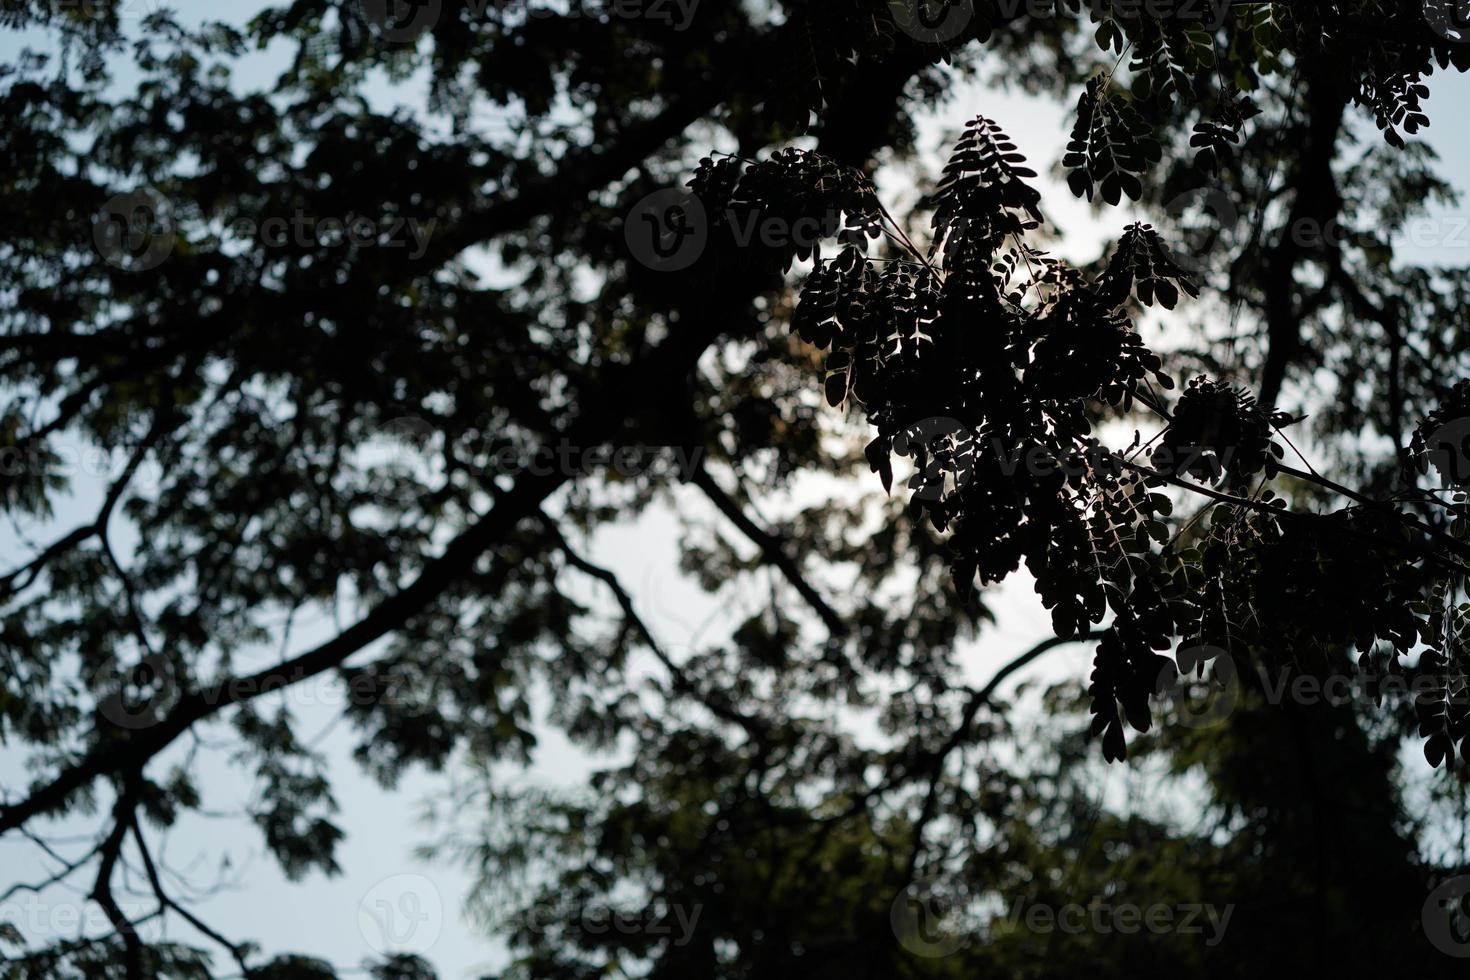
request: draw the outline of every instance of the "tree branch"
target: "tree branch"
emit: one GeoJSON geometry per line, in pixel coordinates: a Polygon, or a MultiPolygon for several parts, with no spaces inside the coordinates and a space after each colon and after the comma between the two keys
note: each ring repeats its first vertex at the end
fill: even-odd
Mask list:
{"type": "Polygon", "coordinates": [[[146,763],[197,722],[226,707],[302,682],[340,664],[351,654],[397,628],[425,607],[456,579],[470,571],[480,556],[521,520],[536,513],[542,501],[568,478],[559,474],[540,476],[525,474],[512,490],[501,496],[487,514],[448,545],[441,556],[429,562],[412,583],[375,606],[365,617],[328,641],[288,661],[244,677],[229,678],[184,696],[158,725],[116,740],[100,743],[70,768],[17,804],[0,809],[0,835],[36,816],[62,807],[73,792],[104,774],[141,770],[146,763]]]}
{"type": "Polygon", "coordinates": [[[125,915],[117,904],[112,892],[111,881],[127,831],[133,820],[137,797],[136,774],[129,774],[118,782],[118,794],[112,813],[113,827],[100,846],[101,861],[91,896],[102,908],[125,946],[127,980],[144,980],[142,943],[138,936],[135,924],[125,915]]]}
{"type": "Polygon", "coordinates": [[[1049,651],[1060,646],[1099,639],[1104,633],[1099,630],[1089,630],[1076,636],[1063,638],[1054,636],[1038,643],[1013,659],[1000,669],[986,685],[972,694],[963,711],[960,723],[945,743],[930,755],[928,771],[929,784],[921,810],[914,826],[912,847],[906,863],[905,874],[908,879],[912,879],[922,848],[923,833],[935,815],[939,788],[945,761],[968,737],[975,718],[982,707],[987,706],[1001,684],[1008,678],[1049,651]]]}
{"type": "MultiPolygon", "coordinates": [[[[184,695],[158,725],[95,744],[85,755],[17,803],[0,809],[0,837],[36,816],[61,809],[74,791],[109,773],[137,772],[194,724],[229,706],[286,688],[340,665],[348,656],[397,629],[473,568],[475,563],[521,521],[539,514],[542,503],[570,479],[570,474],[553,470],[521,473],[512,489],[497,495],[491,510],[453,539],[438,558],[428,561],[413,582],[377,604],[367,615],[331,639],[294,658],[248,676],[228,678],[184,695]]],[[[736,313],[704,320],[700,328],[677,333],[640,362],[610,370],[596,400],[585,405],[581,417],[563,435],[573,443],[585,446],[601,444],[616,435],[631,406],[640,406],[657,394],[672,372],[686,370],[736,313]]]]}
{"type": "Polygon", "coordinates": [[[830,634],[835,637],[846,635],[848,625],[805,578],[797,562],[787,553],[784,541],[755,523],[732,497],[718,485],[706,468],[702,465],[695,471],[691,482],[702,490],[706,496],[748,539],[758,547],[765,561],[777,568],[821,619],[830,634]]]}
{"type": "Polygon", "coordinates": [[[591,563],[574,551],[554,521],[542,515],[543,525],[573,567],[602,582],[611,590],[626,620],[643,639],[645,645],[666,669],[676,687],[697,699],[718,717],[741,727],[754,737],[755,720],[704,692],[691,680],[681,666],[674,662],[661,647],[644,621],[636,612],[632,599],[611,570],[591,563]]]}
{"type": "Polygon", "coordinates": [[[0,578],[0,601],[27,588],[35,582],[46,565],[60,555],[94,536],[104,534],[114,509],[155,442],[158,434],[155,430],[135,448],[122,474],[111,484],[95,518],[90,522],[77,528],[55,541],[30,561],[0,578]],[[20,576],[26,576],[25,582],[16,583],[20,576]]]}
{"type": "Polygon", "coordinates": [[[197,930],[212,941],[226,949],[239,966],[244,977],[249,977],[251,972],[246,959],[246,946],[231,942],[167,895],[138,823],[134,820],[131,826],[132,833],[141,855],[146,875],[160,904],[160,910],[171,909],[176,912],[197,930]]]}

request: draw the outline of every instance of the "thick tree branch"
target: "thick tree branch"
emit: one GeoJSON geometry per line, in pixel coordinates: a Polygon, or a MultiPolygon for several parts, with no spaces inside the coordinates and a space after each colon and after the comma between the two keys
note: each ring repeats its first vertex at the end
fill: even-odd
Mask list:
{"type": "Polygon", "coordinates": [[[429,562],[411,584],[378,604],[366,616],[330,640],[290,660],[244,677],[230,678],[184,696],[160,723],[122,738],[99,743],[86,756],[18,804],[0,810],[0,835],[34,817],[61,808],[74,791],[106,773],[136,772],[195,723],[225,708],[309,679],[342,663],[348,656],[394,630],[423,609],[448,586],[472,569],[478,558],[521,520],[534,514],[542,501],[567,480],[566,476],[525,474],[511,491],[499,498],[490,512],[449,544],[439,557],[429,562]]]}
{"type": "MultiPolygon", "coordinates": [[[[103,740],[20,802],[0,809],[0,836],[37,816],[62,809],[72,793],[105,774],[136,773],[188,729],[226,707],[287,688],[336,667],[355,652],[401,627],[474,567],[479,558],[498,543],[522,520],[537,515],[544,500],[571,479],[571,474],[550,470],[543,473],[523,472],[512,488],[496,497],[492,509],[456,537],[439,557],[429,561],[412,583],[377,604],[366,616],[333,638],[292,659],[250,675],[228,678],[184,695],[158,725],[103,740]]],[[[742,311],[731,310],[702,322],[700,328],[681,331],[639,363],[610,369],[598,395],[584,404],[580,418],[564,435],[571,443],[583,446],[599,445],[616,436],[629,412],[661,392],[669,377],[689,370],[702,352],[742,311]]]]}
{"type": "Polygon", "coordinates": [[[118,794],[112,813],[113,827],[99,848],[101,859],[98,872],[90,897],[101,906],[125,947],[125,967],[128,980],[144,980],[143,963],[143,948],[134,923],[121,911],[112,892],[111,881],[128,830],[135,818],[134,812],[137,804],[136,778],[130,775],[118,782],[118,794]]]}
{"type": "Polygon", "coordinates": [[[465,249],[491,241],[497,237],[522,228],[537,217],[556,208],[566,207],[568,198],[587,195],[620,178],[718,106],[723,94],[717,85],[700,82],[679,91],[656,116],[625,126],[615,142],[569,153],[554,174],[529,182],[508,199],[498,197],[492,205],[439,236],[424,261],[442,262],[465,249]]]}
{"type": "Polygon", "coordinates": [[[1308,115],[1298,133],[1287,134],[1297,146],[1290,184],[1296,192],[1281,236],[1265,257],[1261,273],[1268,348],[1258,393],[1260,405],[1268,410],[1275,407],[1289,368],[1304,353],[1300,322],[1295,300],[1297,289],[1295,271],[1299,263],[1310,257],[1311,250],[1303,239],[1303,230],[1330,228],[1340,212],[1341,200],[1332,169],[1349,94],[1342,89],[1335,66],[1318,63],[1315,59],[1304,56],[1301,71],[1307,84],[1306,107],[1308,115]]]}

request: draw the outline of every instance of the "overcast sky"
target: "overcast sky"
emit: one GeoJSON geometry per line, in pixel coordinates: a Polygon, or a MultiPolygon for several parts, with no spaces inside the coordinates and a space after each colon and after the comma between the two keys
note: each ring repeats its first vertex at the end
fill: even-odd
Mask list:
{"type": "MultiPolygon", "coordinates": [[[[333,724],[341,694],[324,679],[288,695],[301,732],[327,755],[346,838],[338,853],[343,875],[288,884],[262,849],[259,833],[237,816],[214,819],[189,814],[168,836],[167,860],[197,883],[211,883],[221,876],[234,884],[196,903],[200,917],[231,937],[258,939],[267,951],[299,951],[348,967],[375,953],[405,951],[423,954],[449,979],[473,977],[505,963],[505,947],[473,930],[458,911],[472,878],[465,870],[420,862],[411,852],[428,837],[418,819],[424,797],[445,787],[445,778],[412,773],[390,794],[362,776],[350,758],[351,732],[333,724]]],[[[1045,175],[1060,157],[1070,124],[1072,98],[1056,104],[970,85],[922,124],[922,144],[932,173],[965,119],[980,112],[998,119],[1042,174],[1045,209],[1069,234],[1063,250],[1087,258],[1134,217],[1124,207],[1097,221],[1062,185],[1045,175]]],[[[618,572],[656,632],[675,650],[703,624],[733,615],[677,573],[677,525],[667,513],[653,512],[636,525],[607,528],[596,539],[592,558],[618,572]]],[[[985,595],[999,622],[963,655],[968,671],[977,682],[1049,632],[1049,622],[1023,573],[985,595]]],[[[20,895],[0,907],[0,919],[17,920],[31,941],[73,937],[79,920],[103,927],[100,911],[81,896],[89,878],[72,890],[52,888],[41,896],[20,895]]],[[[1470,135],[1456,125],[1470,90],[1463,77],[1435,76],[1427,140],[1444,158],[1443,174],[1462,176],[1470,159],[1470,135]]],[[[209,810],[239,813],[255,789],[244,772],[227,764],[225,752],[206,749],[202,790],[209,810]]],[[[585,776],[590,763],[554,731],[546,730],[531,770],[516,778],[538,784],[575,785],[585,776]]],[[[1413,259],[1464,265],[1470,232],[1455,230],[1466,209],[1443,213],[1438,233],[1413,248],[1413,259]]],[[[50,866],[32,845],[10,837],[0,843],[0,893],[10,881],[42,878],[50,866]]],[[[59,510],[52,527],[30,527],[33,540],[74,524],[94,507],[102,477],[79,481],[75,498],[59,510]]],[[[1091,652],[1080,645],[1051,653],[1037,670],[1046,676],[1084,676],[1091,652]]],[[[26,783],[21,751],[0,747],[0,785],[13,797],[26,783]]],[[[241,79],[259,84],[279,62],[279,54],[252,59],[241,79]]],[[[0,38],[0,50],[8,60],[20,46],[13,34],[0,38]]],[[[19,554],[9,531],[0,536],[0,556],[19,554]]],[[[402,94],[380,83],[377,97],[398,101],[402,94]]],[[[199,938],[176,922],[171,935],[191,941],[199,938]]],[[[243,3],[230,10],[231,19],[243,20],[252,5],[243,3]]],[[[299,633],[300,649],[313,642],[312,630],[299,633]]],[[[233,964],[221,956],[216,969],[224,976],[233,964]]],[[[372,649],[353,657],[354,663],[371,659],[372,649]]]]}

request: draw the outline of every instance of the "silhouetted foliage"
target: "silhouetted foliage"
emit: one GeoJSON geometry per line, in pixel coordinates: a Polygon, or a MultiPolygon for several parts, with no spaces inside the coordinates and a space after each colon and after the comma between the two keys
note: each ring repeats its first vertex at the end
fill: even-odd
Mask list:
{"type": "MultiPolygon", "coordinates": [[[[227,736],[229,766],[254,781],[246,816],[288,878],[336,873],[343,833],[330,775],[282,692],[330,676],[344,691],[357,762],[387,789],[413,766],[490,773],[530,763],[544,725],[605,761],[584,792],[515,794],[485,774],[441,813],[440,853],[484,871],[470,907],[511,939],[511,977],[1258,976],[1274,971],[1446,975],[1455,962],[1429,935],[1466,911],[1424,904],[1468,859],[1438,838],[1463,819],[1470,736],[1466,619],[1470,273],[1404,262],[1393,234],[1451,192],[1421,141],[1432,73],[1470,68],[1463,18],[1448,0],[1204,6],[1200,15],[1061,0],[1048,12],[997,2],[701,4],[687,18],[491,3],[284,2],[231,26],[122,3],[25,0],[0,14],[29,50],[0,72],[1,311],[0,502],[24,550],[0,570],[0,738],[35,777],[0,796],[0,835],[48,851],[52,817],[92,830],[51,881],[4,882],[6,898],[77,880],[111,931],[63,938],[0,923],[0,977],[13,978],[331,978],[347,967],[226,938],[253,924],[201,922],[162,861],[160,836],[209,806],[193,739],[227,736]],[[895,217],[870,173],[916,159],[916,118],[973,75],[1075,105],[1058,175],[1118,230],[1093,264],[1055,256],[1038,174],[1002,119],[974,113],[914,214],[895,217]],[[735,625],[675,648],[639,615],[643,600],[591,557],[598,530],[670,510],[686,524],[679,565],[735,625]],[[1148,904],[1228,903],[1238,914],[1217,955],[1188,934],[1048,933],[996,923],[996,905],[1060,907],[1078,894],[1148,904]],[[960,652],[990,618],[985,589],[1025,569],[1055,634],[973,687],[960,652]],[[1043,653],[1074,641],[1094,645],[1089,681],[1047,690],[1038,723],[1018,722],[999,685],[1043,653]],[[907,888],[936,874],[975,927],[945,956],[894,919],[907,888]],[[701,916],[681,943],[663,929],[589,929],[582,914],[630,895],[701,916]],[[1376,698],[1300,704],[1272,684],[1352,673],[1376,698]],[[1240,704],[1207,725],[1169,697],[1180,686],[1229,691],[1240,704]],[[1198,247],[1184,235],[1195,203],[1240,238],[1198,247]],[[856,501],[792,493],[813,476],[885,491],[856,501]],[[145,941],[140,925],[185,922],[190,942],[145,941]],[[1439,771],[1417,777],[1398,756],[1407,742],[1439,771]],[[147,898],[141,918],[113,895],[124,881],[147,898]],[[1105,797],[1113,773],[1131,781],[1128,800],[1105,797]],[[1383,139],[1355,143],[1359,116],[1383,139]]],[[[428,961],[386,954],[360,966],[377,980],[429,980],[428,961]]]]}

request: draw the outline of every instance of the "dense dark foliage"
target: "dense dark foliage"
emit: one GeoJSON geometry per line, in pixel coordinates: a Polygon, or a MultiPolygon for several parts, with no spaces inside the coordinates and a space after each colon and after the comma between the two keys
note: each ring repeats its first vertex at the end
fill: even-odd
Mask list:
{"type": "MultiPolygon", "coordinates": [[[[1,503],[25,548],[0,570],[0,739],[35,775],[0,798],[0,833],[53,855],[52,817],[89,826],[47,881],[2,882],[6,899],[77,880],[112,928],[62,939],[0,924],[6,978],[333,977],[345,968],[231,939],[251,923],[202,923],[174,890],[157,841],[204,800],[194,736],[230,736],[229,764],[256,779],[248,817],[288,876],[334,872],[341,838],[329,776],[280,693],[329,675],[347,688],[358,761],[388,789],[408,769],[527,763],[536,745],[535,691],[552,692],[546,719],[590,753],[624,752],[582,794],[514,796],[487,777],[449,810],[441,852],[484,868],[473,906],[514,941],[516,977],[1028,976],[1319,973],[1440,975],[1456,965],[1438,934],[1466,911],[1428,901],[1463,866],[1467,689],[1465,465],[1470,405],[1466,270],[1414,267],[1395,253],[1394,232],[1451,193],[1418,135],[1433,73],[1470,68],[1469,38],[1452,0],[1178,6],[1165,13],[1106,3],[702,3],[690,13],[463,3],[285,3],[230,26],[93,2],[27,0],[0,14],[28,51],[0,74],[0,252],[1,503]],[[975,115],[916,213],[895,218],[870,173],[915,156],[915,115],[978,76],[1076,104],[1061,170],[1070,191],[1110,216],[1136,206],[1098,262],[1078,268],[1043,250],[1047,204],[1004,120],[975,115]],[[598,529],[669,509],[688,524],[680,567],[738,616],[724,635],[673,647],[639,615],[640,599],[590,556],[598,529]],[[1058,906],[1079,897],[1234,908],[1218,950],[1191,934],[1041,933],[998,921],[996,903],[1058,906]],[[988,620],[985,589],[1025,567],[1056,633],[974,688],[956,650],[988,620]],[[687,943],[648,931],[588,931],[576,915],[516,925],[525,907],[585,908],[632,892],[703,916],[687,943]],[[1007,710],[1000,686],[1039,656],[1076,640],[1096,646],[1088,690],[1051,689],[1036,725],[1007,710]],[[894,899],[937,874],[979,924],[914,946],[894,899]],[[1321,681],[1347,672],[1374,692],[1413,681],[1415,696],[1307,702],[1272,693],[1281,676],[1321,681]],[[795,504],[799,477],[849,477],[885,492],[909,469],[907,493],[795,504]],[[1231,695],[1208,725],[1167,693],[1189,683],[1231,695]],[[113,893],[132,871],[156,911],[135,920],[113,893]],[[191,942],[147,943],[139,927],[155,918],[189,925],[191,942]],[[682,470],[609,462],[618,447],[682,459],[682,470]],[[1198,204],[1233,236],[1190,246],[1198,204]],[[1409,741],[1438,769],[1425,776],[1400,761],[1409,741]],[[106,465],[78,467],[78,448],[106,452],[106,465]]],[[[382,980],[433,976],[415,957],[365,963],[382,980]]]]}

